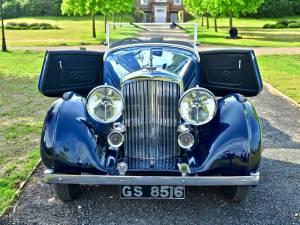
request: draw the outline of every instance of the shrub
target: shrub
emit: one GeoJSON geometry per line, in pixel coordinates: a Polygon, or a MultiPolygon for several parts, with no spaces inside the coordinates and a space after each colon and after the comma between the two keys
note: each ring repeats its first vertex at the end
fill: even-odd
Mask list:
{"type": "Polygon", "coordinates": [[[56,29],[61,29],[56,25],[52,25],[48,23],[34,23],[30,24],[23,22],[19,23],[15,23],[9,22],[11,23],[7,23],[6,28],[6,29],[15,30],[37,30],[56,29]]]}
{"type": "Polygon", "coordinates": [[[18,26],[6,26],[6,29],[11,30],[22,30],[22,27],[18,26]]]}
{"type": "Polygon", "coordinates": [[[30,29],[32,27],[38,27],[40,25],[37,23],[33,23],[29,25],[30,29]]]}
{"type": "Polygon", "coordinates": [[[272,24],[265,24],[264,26],[263,24],[263,29],[267,29],[272,28],[270,27],[274,25],[272,24]]]}
{"type": "Polygon", "coordinates": [[[266,24],[262,27],[265,29],[272,29],[276,28],[276,24],[266,24]]]}
{"type": "Polygon", "coordinates": [[[51,27],[51,24],[47,23],[41,23],[40,22],[39,27],[51,27]]]}
{"type": "Polygon", "coordinates": [[[19,25],[15,22],[9,22],[5,25],[8,26],[16,26],[19,25]]]}
{"type": "Polygon", "coordinates": [[[30,30],[39,30],[39,26],[30,26],[30,30]]]}
{"type": "Polygon", "coordinates": [[[279,23],[275,25],[276,30],[277,29],[280,29],[287,28],[287,25],[279,23]]]}
{"type": "Polygon", "coordinates": [[[278,21],[276,25],[283,25],[287,27],[289,23],[289,21],[287,20],[282,20],[278,21]]]}
{"type": "Polygon", "coordinates": [[[287,22],[289,23],[287,24],[295,23],[299,23],[297,21],[291,20],[287,22]]]}
{"type": "Polygon", "coordinates": [[[25,22],[22,22],[17,25],[21,27],[29,28],[29,24],[25,22]]]}
{"type": "Polygon", "coordinates": [[[300,24],[298,23],[290,23],[288,26],[288,28],[300,28],[300,24]]]}
{"type": "Polygon", "coordinates": [[[52,25],[52,29],[60,29],[59,26],[55,25],[52,25]]]}

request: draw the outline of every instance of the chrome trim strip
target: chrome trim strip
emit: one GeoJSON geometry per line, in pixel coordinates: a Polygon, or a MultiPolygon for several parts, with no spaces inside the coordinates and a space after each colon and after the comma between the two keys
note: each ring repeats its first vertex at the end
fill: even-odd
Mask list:
{"type": "Polygon", "coordinates": [[[187,176],[186,177],[162,176],[124,176],[102,175],[78,175],[56,174],[49,174],[45,173],[42,181],[49,184],[71,184],[94,185],[173,185],[196,186],[225,186],[248,185],[255,185],[259,183],[260,177],[260,173],[259,172],[255,173],[251,173],[250,176],[195,176],[191,177],[187,176]]]}

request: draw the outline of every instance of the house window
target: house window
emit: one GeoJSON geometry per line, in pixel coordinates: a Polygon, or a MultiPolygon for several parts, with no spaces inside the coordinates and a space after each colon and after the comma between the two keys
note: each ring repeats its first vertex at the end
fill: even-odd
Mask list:
{"type": "Polygon", "coordinates": [[[155,2],[167,2],[167,0],[155,0],[155,2]]]}
{"type": "Polygon", "coordinates": [[[148,5],[148,0],[141,0],[141,5],[148,5]]]}
{"type": "Polygon", "coordinates": [[[143,22],[147,23],[150,22],[151,22],[151,13],[145,12],[144,14],[144,18],[143,22]]]}
{"type": "Polygon", "coordinates": [[[181,5],[181,0],[174,0],[174,5],[181,5]]]}

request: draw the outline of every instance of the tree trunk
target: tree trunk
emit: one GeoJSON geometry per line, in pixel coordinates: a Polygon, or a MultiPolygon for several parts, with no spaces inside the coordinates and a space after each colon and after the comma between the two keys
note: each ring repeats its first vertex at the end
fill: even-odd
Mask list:
{"type": "Polygon", "coordinates": [[[95,19],[95,15],[93,12],[92,17],[92,31],[93,35],[92,33],[94,39],[95,37],[96,39],[96,28],[95,19]]]}
{"type": "Polygon", "coordinates": [[[113,16],[114,30],[116,29],[115,23],[116,21],[115,13],[114,12],[113,16]]]}
{"type": "Polygon", "coordinates": [[[121,12],[120,17],[120,27],[122,27],[123,18],[123,14],[121,12]]]}
{"type": "Polygon", "coordinates": [[[204,27],[204,15],[202,13],[201,20],[201,26],[204,27]]]}
{"type": "Polygon", "coordinates": [[[3,3],[2,0],[0,0],[0,8],[1,16],[1,20],[2,30],[1,28],[2,32],[2,51],[5,52],[7,51],[6,42],[5,36],[4,25],[4,18],[2,4],[3,3]]]}
{"type": "Polygon", "coordinates": [[[209,14],[207,12],[206,15],[207,29],[211,28],[210,27],[209,22],[209,14]]]}
{"type": "Polygon", "coordinates": [[[216,15],[214,18],[214,22],[215,32],[218,32],[217,17],[216,15]]]}
{"type": "Polygon", "coordinates": [[[105,15],[105,24],[104,22],[105,28],[105,34],[107,31],[107,15],[105,15]]]}
{"type": "Polygon", "coordinates": [[[230,19],[229,17],[229,22],[230,30],[233,26],[233,16],[231,11],[229,15],[230,19]]]}

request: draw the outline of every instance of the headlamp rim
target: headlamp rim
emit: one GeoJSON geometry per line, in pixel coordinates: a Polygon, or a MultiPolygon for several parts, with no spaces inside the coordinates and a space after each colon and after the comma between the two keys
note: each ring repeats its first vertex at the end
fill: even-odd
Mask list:
{"type": "Polygon", "coordinates": [[[190,89],[189,89],[183,93],[179,100],[178,108],[179,112],[179,113],[181,117],[184,121],[185,122],[194,126],[198,126],[206,124],[210,122],[215,116],[217,112],[218,108],[218,103],[216,98],[214,94],[209,90],[205,88],[199,87],[195,87],[190,89]],[[204,122],[200,123],[194,123],[193,121],[189,121],[185,118],[182,116],[181,109],[181,103],[184,97],[190,92],[195,91],[193,90],[198,90],[203,91],[207,93],[212,96],[213,99],[215,103],[215,107],[216,106],[211,118],[211,119],[208,120],[204,122]]]}
{"type": "Polygon", "coordinates": [[[85,107],[88,113],[95,121],[105,124],[113,123],[119,119],[122,115],[125,108],[125,101],[123,96],[121,92],[116,88],[112,86],[106,84],[104,85],[100,85],[92,89],[89,93],[86,98],[86,102],[85,107]],[[92,93],[101,88],[105,88],[104,87],[112,89],[117,92],[120,96],[122,100],[122,108],[121,112],[122,112],[118,118],[117,116],[117,119],[113,121],[105,121],[93,115],[94,114],[90,112],[88,108],[88,103],[90,96],[91,98],[92,93]]]}
{"type": "Polygon", "coordinates": [[[110,146],[114,148],[118,148],[122,146],[124,142],[124,136],[121,132],[117,131],[112,131],[112,133],[111,131],[107,137],[107,141],[110,146]],[[118,145],[113,145],[111,142],[109,137],[114,133],[116,133],[120,135],[122,139],[121,140],[120,144],[118,145]]]}

